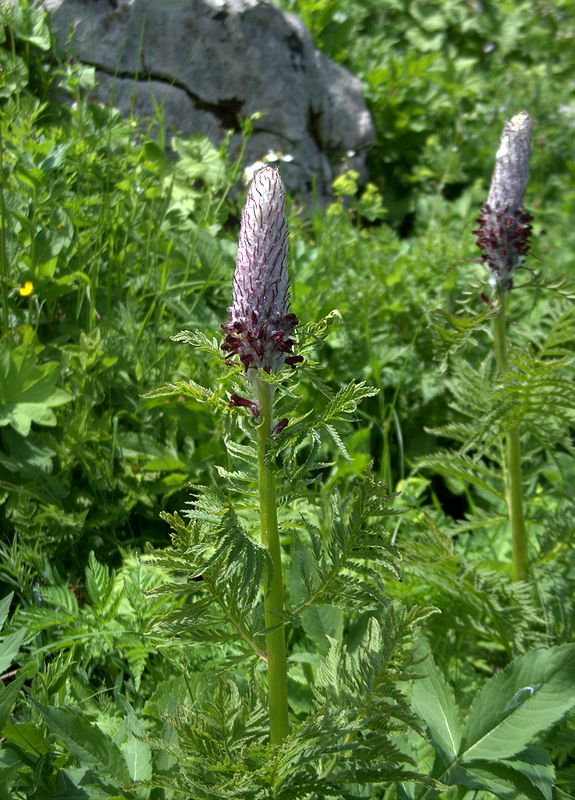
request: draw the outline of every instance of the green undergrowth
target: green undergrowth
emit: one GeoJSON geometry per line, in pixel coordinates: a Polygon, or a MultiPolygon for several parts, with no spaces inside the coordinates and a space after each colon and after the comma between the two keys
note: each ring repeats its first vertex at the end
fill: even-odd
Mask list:
{"type": "Polygon", "coordinates": [[[261,585],[270,566],[256,536],[254,430],[242,410],[227,407],[242,373],[223,364],[220,325],[227,316],[243,196],[242,162],[202,137],[166,141],[162,118],[138,122],[91,101],[94,72],[56,53],[45,15],[28,2],[1,4],[0,49],[0,527],[0,800],[191,800],[223,798],[440,798],[560,800],[575,796],[574,448],[573,174],[572,11],[569,3],[298,2],[288,6],[302,17],[321,49],[362,78],[379,135],[370,156],[367,186],[347,172],[335,180],[332,202],[312,210],[288,198],[291,294],[305,365],[278,378],[278,416],[290,420],[267,454],[278,484],[280,534],[285,560],[291,733],[279,748],[268,745],[261,585]],[[473,233],[504,119],[525,106],[535,119],[532,170],[526,205],[534,216],[533,253],[519,272],[508,303],[511,372],[499,379],[492,359],[492,291],[477,257],[473,233]],[[501,439],[514,426],[522,429],[524,494],[530,542],[530,580],[512,582],[501,439]]]}
{"type": "Polygon", "coordinates": [[[434,208],[437,198],[465,204],[467,188],[488,179],[502,121],[525,107],[534,118],[536,147],[532,157],[531,185],[536,197],[532,202],[547,220],[560,214],[560,208],[573,202],[572,191],[563,185],[561,174],[574,168],[569,146],[574,114],[572,92],[567,85],[573,66],[573,46],[575,35],[575,13],[570,0],[541,1],[465,2],[449,0],[276,0],[277,5],[300,16],[323,51],[362,79],[377,131],[377,141],[370,153],[370,175],[382,192],[389,219],[409,230],[418,227],[422,206],[434,208]]]}

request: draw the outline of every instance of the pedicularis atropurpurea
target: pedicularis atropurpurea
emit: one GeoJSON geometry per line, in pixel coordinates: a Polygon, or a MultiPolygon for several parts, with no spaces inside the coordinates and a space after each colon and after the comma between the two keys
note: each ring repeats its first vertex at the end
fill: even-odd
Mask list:
{"type": "Polygon", "coordinates": [[[278,372],[287,364],[293,366],[304,359],[291,353],[295,341],[291,337],[297,323],[296,315],[289,313],[288,233],[284,207],[285,193],[277,168],[267,167],[256,173],[249,189],[242,217],[229,319],[222,327],[226,335],[222,348],[230,360],[237,356],[243,365],[254,395],[249,399],[233,393],[231,406],[245,406],[250,409],[258,424],[258,473],[261,539],[271,561],[264,588],[264,607],[268,672],[270,735],[272,744],[279,743],[288,733],[287,675],[281,547],[278,528],[275,479],[265,459],[270,435],[285,425],[285,419],[274,425],[273,416],[274,385],[262,378],[262,373],[278,372]]]}
{"type": "MultiPolygon", "coordinates": [[[[513,288],[514,276],[528,251],[532,217],[522,208],[528,177],[532,121],[527,112],[521,112],[505,123],[488,197],[482,208],[475,233],[482,255],[481,259],[491,271],[491,282],[495,289],[496,314],[494,318],[494,342],[496,359],[499,373],[503,377],[509,369],[506,335],[506,300],[508,292],[513,288]]],[[[528,573],[528,548],[523,506],[520,431],[515,427],[506,432],[505,443],[504,472],[508,510],[512,531],[512,570],[514,580],[525,580],[528,573]]]]}

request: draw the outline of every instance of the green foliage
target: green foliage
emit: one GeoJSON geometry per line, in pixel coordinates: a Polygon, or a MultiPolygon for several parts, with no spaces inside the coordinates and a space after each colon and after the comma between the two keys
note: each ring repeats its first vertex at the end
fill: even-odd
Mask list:
{"type": "MultiPolygon", "coordinates": [[[[187,370],[187,363],[173,364],[168,357],[169,335],[193,318],[194,325],[215,326],[225,302],[218,295],[223,275],[228,276],[232,255],[222,229],[234,203],[222,201],[237,176],[238,166],[228,164],[224,152],[204,140],[172,144],[181,157],[173,171],[162,147],[112,110],[83,101],[82,94],[88,86],[82,68],[43,61],[43,79],[75,96],[77,107],[41,101],[29,90],[38,88],[30,82],[6,100],[2,108],[2,168],[6,178],[2,187],[2,298],[4,337],[0,342],[3,370],[2,416],[12,429],[2,429],[1,483],[10,496],[3,507],[3,525],[11,535],[17,535],[32,561],[40,543],[44,552],[65,562],[73,555],[69,545],[82,541],[84,551],[112,548],[146,533],[151,539],[162,535],[156,519],[162,503],[182,490],[194,473],[189,454],[204,449],[208,464],[222,451],[213,440],[209,418],[177,403],[143,406],[140,393],[187,370]],[[68,408],[57,416],[53,410],[66,401],[68,408]],[[148,336],[152,326],[160,335],[148,336]]],[[[24,4],[10,7],[20,22],[7,29],[20,47],[32,47],[35,59],[41,50],[20,18],[35,14],[24,4]]]]}
{"type": "MultiPolygon", "coordinates": [[[[19,628],[12,633],[2,638],[0,642],[0,674],[5,673],[17,656],[21,646],[27,635],[26,628],[19,628]]],[[[7,686],[3,685],[0,688],[0,730],[4,728],[9,718],[10,713],[17,701],[18,695],[22,687],[24,679],[21,674],[7,686]]],[[[4,626],[13,596],[11,593],[0,601],[0,632],[4,626]]]]}
{"type": "MultiPolygon", "coordinates": [[[[564,169],[571,174],[573,165],[568,144],[573,110],[566,83],[571,72],[575,21],[571,0],[557,0],[546,5],[532,0],[472,3],[455,0],[277,0],[279,6],[299,15],[311,32],[318,47],[363,80],[377,132],[375,145],[370,154],[370,178],[377,184],[390,220],[408,230],[415,224],[423,230],[445,208],[444,201],[458,201],[451,207],[456,213],[470,204],[478,206],[483,199],[476,186],[488,180],[503,118],[509,118],[523,108],[528,109],[543,137],[536,133],[537,143],[533,153],[533,196],[528,200],[548,221],[556,215],[552,202],[572,208],[573,194],[560,176],[564,169]]],[[[563,248],[553,235],[539,245],[547,254],[563,248]]],[[[569,269],[569,257],[560,264],[560,269],[569,269]]],[[[572,235],[565,231],[572,252],[572,235]]],[[[557,263],[553,254],[549,266],[557,263]]]]}
{"type": "MultiPolygon", "coordinates": [[[[552,796],[555,774],[549,755],[540,749],[526,747],[535,735],[564,715],[575,702],[567,687],[573,684],[575,661],[575,645],[568,644],[544,650],[536,650],[516,660],[505,671],[486,682],[471,704],[466,722],[462,724],[452,691],[435,664],[432,655],[428,652],[423,667],[427,677],[415,682],[413,689],[413,708],[426,723],[435,752],[435,760],[432,774],[443,783],[485,789],[500,797],[511,796],[518,790],[530,798],[547,798],[552,796]]],[[[433,793],[428,789],[415,795],[421,799],[433,793]]]]}
{"type": "Polygon", "coordinates": [[[172,137],[168,156],[163,118],[137,122],[90,101],[95,70],[65,60],[54,48],[46,14],[31,2],[0,4],[0,581],[5,587],[0,605],[0,800],[187,800],[191,798],[450,798],[561,800],[575,795],[574,645],[575,637],[573,398],[574,341],[572,101],[573,12],[567,0],[492,4],[403,0],[282,0],[281,5],[299,13],[322,50],[362,78],[377,130],[365,187],[344,162],[329,207],[309,210],[289,201],[291,285],[303,366],[276,377],[276,416],[289,424],[272,439],[266,462],[276,477],[284,561],[291,730],[281,747],[268,745],[262,588],[272,566],[258,535],[255,429],[244,409],[228,408],[229,395],[247,391],[242,369],[223,366],[220,328],[229,300],[239,214],[241,160],[202,137],[172,137]],[[526,107],[536,121],[528,204],[534,215],[534,250],[509,297],[511,371],[498,378],[492,358],[490,290],[477,264],[472,232],[504,118],[526,107]],[[532,557],[530,581],[512,584],[500,436],[518,425],[522,431],[524,491],[532,557]]]}
{"type": "Polygon", "coordinates": [[[33,423],[48,426],[56,426],[57,418],[52,409],[71,401],[71,396],[57,386],[59,366],[57,362],[44,362],[41,367],[37,365],[33,349],[29,345],[23,344],[11,351],[2,352],[2,385],[3,389],[0,408],[0,426],[11,425],[14,430],[23,437],[28,437],[33,423]]]}
{"type": "Polygon", "coordinates": [[[291,591],[297,598],[297,613],[304,611],[318,603],[341,605],[350,609],[365,610],[378,607],[384,594],[382,569],[388,569],[397,579],[399,571],[387,531],[378,526],[366,525],[368,519],[379,519],[394,514],[389,508],[390,498],[382,493],[382,487],[368,478],[356,485],[348,498],[339,503],[337,495],[333,495],[331,514],[322,519],[318,529],[308,528],[305,537],[295,534],[292,556],[291,591]]]}

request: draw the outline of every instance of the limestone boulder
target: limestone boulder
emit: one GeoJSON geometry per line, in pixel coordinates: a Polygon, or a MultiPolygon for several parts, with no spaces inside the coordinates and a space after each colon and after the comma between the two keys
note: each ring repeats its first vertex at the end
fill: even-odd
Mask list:
{"type": "Polygon", "coordinates": [[[318,51],[301,20],[261,0],[43,0],[51,15],[52,27],[59,43],[83,62],[95,66],[97,78],[96,99],[117,105],[122,111],[148,117],[162,107],[169,134],[206,135],[218,144],[229,130],[235,131],[231,146],[239,149],[241,120],[259,111],[246,154],[247,164],[262,158],[271,150],[293,157],[281,170],[290,189],[308,196],[315,190],[320,198],[328,196],[332,177],[344,167],[364,172],[366,153],[374,138],[373,122],[366,106],[360,81],[318,51]]]}

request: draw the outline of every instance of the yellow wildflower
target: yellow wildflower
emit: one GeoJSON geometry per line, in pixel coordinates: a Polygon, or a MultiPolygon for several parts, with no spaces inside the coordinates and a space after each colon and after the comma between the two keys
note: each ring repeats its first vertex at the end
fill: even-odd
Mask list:
{"type": "Polygon", "coordinates": [[[29,296],[32,292],[34,287],[32,281],[28,280],[19,289],[19,295],[23,297],[29,296]]]}

